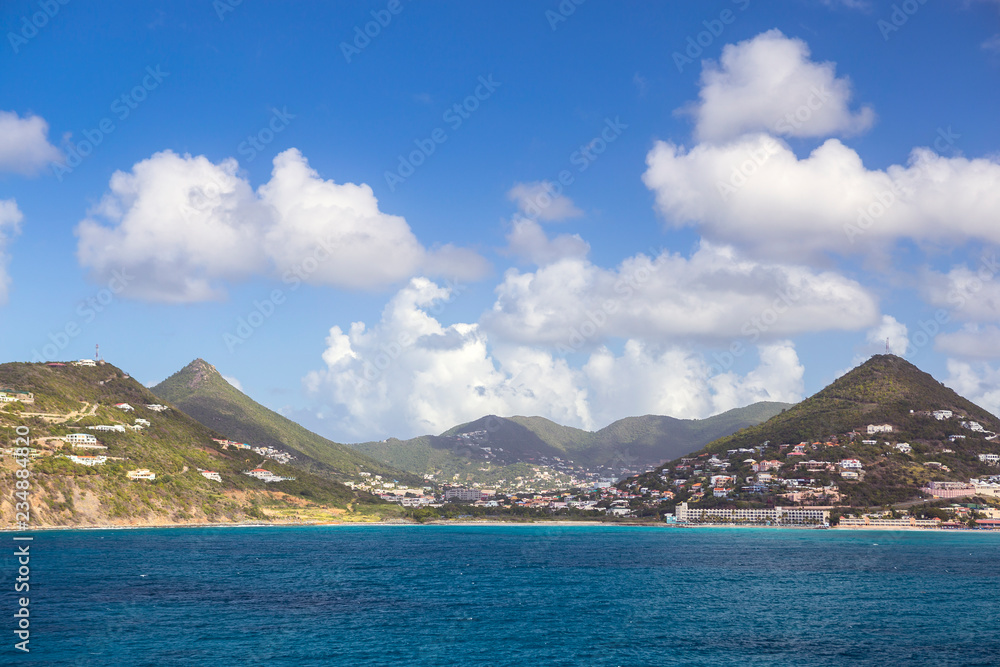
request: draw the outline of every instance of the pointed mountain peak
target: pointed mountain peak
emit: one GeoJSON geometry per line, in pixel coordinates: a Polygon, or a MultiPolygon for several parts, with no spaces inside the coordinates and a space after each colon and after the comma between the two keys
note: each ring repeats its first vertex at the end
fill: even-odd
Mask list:
{"type": "Polygon", "coordinates": [[[185,379],[186,383],[189,388],[194,389],[207,383],[217,378],[221,378],[221,375],[215,367],[198,357],[180,372],[185,379]]]}

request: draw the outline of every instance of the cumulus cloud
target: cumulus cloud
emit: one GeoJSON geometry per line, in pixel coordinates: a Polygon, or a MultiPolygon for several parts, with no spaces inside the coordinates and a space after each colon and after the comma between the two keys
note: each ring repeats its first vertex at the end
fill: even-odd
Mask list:
{"type": "Polygon", "coordinates": [[[577,208],[569,197],[559,193],[551,182],[546,181],[518,183],[508,191],[507,195],[510,200],[515,203],[522,214],[530,219],[546,222],[560,221],[583,215],[582,211],[577,208]]]}
{"type": "Polygon", "coordinates": [[[953,315],[964,322],[994,322],[1000,320],[1000,282],[997,275],[1000,271],[995,254],[985,254],[980,259],[979,265],[973,269],[962,265],[953,267],[947,274],[928,270],[922,275],[921,288],[924,299],[932,305],[946,309],[953,315]]]}
{"type": "Polygon", "coordinates": [[[732,243],[763,257],[811,256],[830,251],[844,254],[878,249],[901,238],[952,247],[974,239],[1000,243],[1000,225],[996,225],[996,213],[1000,208],[1000,162],[994,159],[947,158],[925,148],[914,149],[906,166],[893,165],[884,170],[867,170],[858,153],[832,138],[801,160],[783,143],[767,135],[752,135],[725,145],[700,144],[687,151],[675,144],[659,141],[648,155],[643,181],[655,193],[658,210],[672,226],[695,225],[704,237],[719,243],[732,243]]]}
{"type": "Polygon", "coordinates": [[[0,199],[0,305],[7,302],[10,283],[10,278],[6,271],[9,259],[6,250],[6,246],[10,239],[19,232],[23,216],[14,199],[4,200],[0,199]]]}
{"type": "Polygon", "coordinates": [[[123,267],[138,277],[127,286],[126,296],[158,302],[185,303],[223,298],[227,283],[258,275],[277,276],[290,285],[305,283],[355,289],[379,289],[402,281],[419,272],[465,279],[479,278],[486,269],[486,261],[472,251],[448,245],[430,250],[421,245],[403,218],[382,212],[369,185],[339,184],[321,178],[296,148],[275,156],[271,179],[255,191],[238,172],[238,164],[233,158],[215,164],[203,156],[178,155],[166,150],[138,163],[128,172],[116,172],[111,178],[109,191],[77,228],[79,261],[98,280],[123,267]]]}
{"type": "Polygon", "coordinates": [[[539,224],[533,220],[516,216],[511,223],[511,229],[507,236],[508,243],[507,252],[511,254],[525,259],[539,266],[548,264],[567,258],[584,258],[589,252],[591,246],[577,234],[563,234],[550,238],[539,224]]]}
{"type": "Polygon", "coordinates": [[[727,141],[748,132],[768,131],[773,134],[794,137],[814,137],[857,134],[871,127],[876,116],[870,106],[853,113],[850,108],[852,93],[850,79],[836,77],[834,62],[817,63],[811,60],[809,47],[803,40],[786,37],[780,30],[772,29],[749,40],[725,46],[719,63],[706,62],[701,77],[700,100],[687,110],[696,119],[695,136],[702,141],[727,141]]]}
{"type": "Polygon", "coordinates": [[[48,141],[48,124],[41,116],[29,115],[22,118],[16,112],[0,110],[0,170],[27,175],[33,175],[50,163],[61,160],[61,152],[48,141]]]}
{"type": "Polygon", "coordinates": [[[868,344],[874,348],[872,353],[883,353],[887,342],[889,353],[901,356],[905,355],[910,344],[908,334],[908,327],[890,315],[883,315],[880,324],[868,331],[866,338],[868,344]]]}
{"type": "Polygon", "coordinates": [[[935,348],[951,356],[960,357],[970,359],[991,360],[1000,358],[1000,328],[994,324],[966,324],[959,331],[939,334],[935,340],[935,348]]]}
{"type": "Polygon", "coordinates": [[[449,289],[422,278],[414,279],[391,299],[375,327],[355,321],[346,332],[336,325],[329,330],[323,368],[306,376],[305,387],[330,407],[323,410],[338,431],[359,439],[438,433],[456,424],[490,414],[524,414],[545,416],[558,422],[584,428],[597,428],[627,415],[653,413],[696,419],[758,400],[800,400],[802,389],[802,368],[791,344],[783,341],[759,347],[760,365],[743,377],[732,372],[713,375],[710,365],[699,355],[687,349],[627,340],[621,356],[599,347],[580,369],[572,367],[565,360],[538,346],[493,344],[481,326],[464,322],[445,326],[427,311],[450,297],[449,289]]]}
{"type": "Polygon", "coordinates": [[[974,363],[949,359],[947,365],[949,375],[944,384],[971,401],[995,415],[1000,417],[1000,368],[996,369],[986,362],[974,363]]]}
{"type": "Polygon", "coordinates": [[[876,323],[879,311],[875,299],[862,285],[831,272],[816,272],[805,267],[752,261],[729,248],[703,243],[690,258],[664,251],[654,257],[641,254],[628,258],[615,269],[601,268],[582,258],[565,258],[528,273],[510,269],[496,290],[497,301],[481,322],[497,338],[522,344],[546,344],[573,348],[591,347],[611,337],[628,337],[649,340],[730,340],[737,336],[754,343],[810,331],[859,329],[876,323]]]}

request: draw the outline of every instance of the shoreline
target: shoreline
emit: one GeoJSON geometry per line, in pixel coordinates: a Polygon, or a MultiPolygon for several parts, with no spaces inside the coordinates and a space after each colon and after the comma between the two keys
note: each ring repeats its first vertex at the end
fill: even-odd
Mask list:
{"type": "Polygon", "coordinates": [[[561,520],[545,521],[504,521],[500,520],[466,521],[435,520],[422,523],[414,521],[319,521],[313,522],[291,521],[225,523],[165,523],[134,525],[122,525],[118,524],[77,526],[39,526],[28,529],[0,528],[0,533],[12,535],[51,531],[85,531],[181,528],[261,528],[373,526],[387,527],[392,526],[449,526],[464,527],[487,526],[520,526],[593,527],[597,526],[645,528],[702,529],[732,529],[833,531],[842,533],[855,532],[927,532],[948,534],[961,533],[1000,533],[997,529],[951,529],[916,527],[855,526],[849,527],[786,526],[705,524],[668,524],[663,522],[631,523],[606,522],[590,520],[572,521],[561,520]]]}

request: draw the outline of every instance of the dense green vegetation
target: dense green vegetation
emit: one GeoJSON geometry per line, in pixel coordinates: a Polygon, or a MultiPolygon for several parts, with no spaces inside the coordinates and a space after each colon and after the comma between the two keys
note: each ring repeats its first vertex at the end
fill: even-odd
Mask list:
{"type": "Polygon", "coordinates": [[[511,478],[521,474],[507,468],[522,462],[539,463],[543,457],[572,461],[578,468],[599,469],[643,468],[680,455],[746,426],[759,423],[791,406],[783,403],[762,402],[701,420],[686,420],[651,415],[622,419],[596,432],[563,426],[542,417],[502,417],[488,416],[452,428],[438,436],[422,436],[405,441],[392,438],[385,441],[361,443],[350,446],[370,456],[407,471],[422,474],[439,472],[446,480],[457,474],[464,481],[470,471],[483,471],[470,479],[487,483],[487,478],[511,478]],[[474,441],[461,440],[457,436],[482,430],[486,435],[474,441]],[[480,446],[490,447],[493,456],[487,458],[480,446]]]}
{"type": "Polygon", "coordinates": [[[1000,443],[960,425],[963,420],[977,421],[988,431],[997,431],[1000,419],[952,391],[905,360],[892,355],[877,355],[809,398],[766,421],[717,440],[686,456],[692,472],[679,469],[679,458],[651,473],[629,481],[629,485],[676,492],[677,503],[692,497],[691,483],[677,485],[678,478],[695,480],[694,470],[704,467],[710,453],[725,458],[728,450],[757,448],[754,452],[732,455],[725,473],[738,480],[730,498],[700,498],[699,506],[730,505],[746,501],[761,504],[790,504],[779,495],[788,489],[772,488],[764,492],[742,492],[744,481],[755,474],[746,460],[778,460],[782,465],[773,473],[780,478],[810,478],[816,486],[836,484],[842,497],[837,502],[856,507],[878,507],[920,498],[920,488],[931,480],[968,482],[969,478],[999,474],[1000,470],[982,463],[977,456],[982,453],[1000,453],[1000,443]],[[796,463],[805,460],[834,463],[853,457],[864,464],[859,480],[843,479],[836,470],[809,472],[795,469],[796,463]],[[867,424],[892,424],[892,433],[867,435],[867,424]],[[806,457],[789,457],[789,446],[805,442],[806,457]],[[955,417],[939,421],[925,412],[950,409],[955,417]],[[906,453],[896,450],[892,445],[906,442],[912,449],[906,453]],[[964,436],[950,441],[951,435],[964,436]]]}
{"type": "MultiPolygon", "coordinates": [[[[17,427],[28,427],[33,447],[43,454],[30,462],[34,525],[79,525],[137,521],[228,521],[264,518],[263,506],[324,507],[346,510],[352,502],[382,503],[368,494],[358,494],[338,482],[294,465],[284,466],[247,450],[223,449],[211,439],[222,436],[174,408],[159,413],[144,406],[164,402],[118,368],[108,364],[91,367],[15,363],[0,365],[0,386],[34,392],[35,404],[12,403],[0,405],[0,446],[14,446],[17,427]],[[55,439],[74,433],[93,433],[106,449],[80,449],[55,439]],[[150,426],[140,431],[93,431],[85,427],[101,424],[131,425],[136,418],[149,420],[150,426]],[[254,467],[264,467],[278,475],[296,479],[267,484],[241,473],[254,467]],[[64,455],[107,455],[108,462],[93,467],[75,463],[64,455]],[[156,480],[129,480],[126,473],[142,467],[156,472],[156,480]],[[208,480],[199,473],[199,468],[219,472],[223,482],[208,480]],[[126,402],[135,409],[129,413],[113,405],[126,402]]],[[[17,465],[9,454],[0,458],[0,463],[9,475],[17,465]]],[[[13,520],[8,497],[0,500],[5,520],[13,520]]]]}
{"type": "Polygon", "coordinates": [[[183,369],[152,388],[152,392],[162,399],[176,406],[205,426],[222,434],[225,438],[258,446],[271,446],[287,450],[299,457],[299,464],[315,473],[343,480],[356,478],[359,472],[366,471],[414,484],[420,483],[421,479],[316,434],[275,412],[257,403],[228,383],[215,368],[203,360],[197,359],[183,369]]]}

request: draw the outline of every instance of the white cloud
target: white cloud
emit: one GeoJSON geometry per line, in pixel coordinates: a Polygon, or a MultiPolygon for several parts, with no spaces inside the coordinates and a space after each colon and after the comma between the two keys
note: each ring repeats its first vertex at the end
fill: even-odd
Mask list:
{"type": "Polygon", "coordinates": [[[23,216],[14,199],[4,200],[0,198],[0,305],[7,302],[10,283],[10,278],[7,273],[8,255],[6,251],[6,246],[10,239],[20,231],[20,226],[23,216]]]}
{"type": "Polygon", "coordinates": [[[129,173],[118,171],[111,177],[110,190],[77,228],[79,261],[99,281],[121,267],[138,276],[127,287],[125,296],[159,302],[186,303],[223,298],[227,283],[258,275],[280,276],[286,284],[308,283],[354,289],[377,289],[398,283],[419,272],[465,279],[481,277],[487,263],[474,252],[448,245],[430,250],[420,244],[403,218],[382,212],[369,185],[341,184],[322,179],[295,148],[275,156],[271,179],[255,192],[238,171],[238,163],[231,158],[215,165],[203,156],[178,155],[166,150],[136,164],[129,173]]]}
{"type": "Polygon", "coordinates": [[[773,134],[795,137],[814,137],[857,134],[871,127],[876,116],[870,107],[864,107],[855,113],[850,110],[851,86],[849,79],[835,77],[835,63],[817,63],[811,60],[809,48],[804,41],[787,37],[776,28],[748,40],[724,46],[719,65],[706,61],[701,78],[700,101],[687,109],[696,119],[695,136],[702,141],[726,141],[749,132],[767,131],[773,134]]]}
{"type": "Polygon", "coordinates": [[[236,389],[241,392],[243,392],[243,387],[241,383],[240,383],[238,379],[232,376],[223,376],[224,380],[236,389]]]}
{"type": "Polygon", "coordinates": [[[703,236],[717,243],[731,243],[764,257],[815,256],[828,251],[843,253],[874,251],[902,238],[953,247],[974,239],[1000,243],[1000,225],[995,224],[1000,206],[1000,162],[993,159],[946,158],[924,148],[914,149],[907,166],[893,165],[884,170],[866,170],[859,155],[836,139],[829,140],[801,160],[789,148],[768,135],[755,135],[724,145],[700,144],[688,151],[672,143],[658,142],[648,155],[643,181],[655,194],[658,209],[675,228],[695,224],[703,236]]]}
{"type": "Polygon", "coordinates": [[[61,152],[47,140],[48,124],[41,116],[28,115],[22,118],[15,112],[0,110],[0,170],[27,175],[33,175],[50,163],[61,159],[61,152]]]}
{"type": "Polygon", "coordinates": [[[738,336],[754,344],[759,339],[771,340],[809,331],[850,330],[871,326],[878,318],[877,302],[861,285],[832,272],[814,272],[806,267],[760,263],[742,257],[732,249],[705,243],[689,258],[665,252],[654,258],[640,254],[627,259],[615,269],[603,269],[582,258],[562,259],[525,274],[511,268],[496,290],[498,300],[481,321],[498,339],[525,344],[547,344],[579,349],[613,337],[635,338],[647,340],[730,340],[738,336]]]}
{"type": "Polygon", "coordinates": [[[511,415],[540,415],[574,427],[595,428],[628,415],[655,413],[695,419],[759,400],[800,400],[802,391],[802,367],[790,342],[780,342],[759,347],[760,365],[744,377],[729,371],[712,377],[712,368],[701,356],[681,347],[652,345],[629,339],[620,357],[600,347],[580,369],[569,366],[566,360],[536,346],[493,345],[480,325],[458,323],[446,327],[426,312],[435,303],[448,299],[449,291],[426,279],[414,279],[387,304],[380,322],[371,328],[357,321],[345,332],[337,325],[330,330],[323,359],[325,367],[306,376],[305,387],[330,406],[322,411],[339,431],[360,439],[438,433],[454,425],[490,414],[511,415]]]}
{"type": "Polygon", "coordinates": [[[570,198],[562,194],[558,194],[554,185],[547,181],[518,183],[508,191],[507,198],[516,203],[521,213],[528,218],[545,222],[560,221],[583,215],[582,211],[575,206],[570,198]]]}
{"type": "Polygon", "coordinates": [[[947,365],[949,376],[944,384],[971,401],[995,415],[1000,417],[1000,369],[994,369],[989,363],[970,363],[949,358],[947,365]]]}
{"type": "Polygon", "coordinates": [[[958,331],[939,334],[935,340],[935,348],[949,355],[970,359],[992,360],[1000,358],[1000,327],[993,324],[982,325],[976,324],[966,324],[958,331]]]}
{"type": "Polygon", "coordinates": [[[628,340],[621,356],[616,357],[605,348],[597,349],[583,368],[596,424],[603,426],[625,416],[641,414],[657,414],[685,418],[701,418],[760,401],[778,401],[797,402],[802,399],[804,370],[791,343],[786,341],[759,346],[760,365],[745,376],[730,371],[712,375],[712,369],[701,357],[682,347],[670,346],[664,349],[634,340],[628,340]]]}
{"type": "Polygon", "coordinates": [[[995,255],[983,255],[978,267],[974,270],[964,266],[955,266],[947,274],[931,271],[924,272],[921,282],[921,290],[925,300],[932,305],[946,309],[958,319],[968,322],[994,322],[1000,320],[1000,280],[997,279],[998,267],[995,255]]]}
{"type": "Polygon", "coordinates": [[[1000,53],[1000,34],[996,34],[981,43],[981,47],[982,49],[996,53],[1000,53]]]}
{"type": "Polygon", "coordinates": [[[883,315],[879,325],[868,331],[866,337],[868,344],[874,348],[872,353],[884,353],[888,341],[888,352],[900,356],[905,355],[910,344],[908,334],[908,327],[889,315],[883,315]]]}
{"type": "Polygon", "coordinates": [[[589,252],[591,246],[577,234],[562,234],[550,239],[541,226],[533,220],[516,216],[511,223],[511,231],[507,234],[508,245],[507,252],[526,259],[539,266],[549,264],[567,258],[584,258],[589,252]]]}

